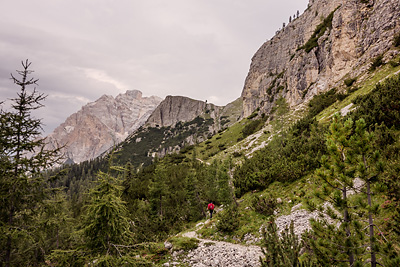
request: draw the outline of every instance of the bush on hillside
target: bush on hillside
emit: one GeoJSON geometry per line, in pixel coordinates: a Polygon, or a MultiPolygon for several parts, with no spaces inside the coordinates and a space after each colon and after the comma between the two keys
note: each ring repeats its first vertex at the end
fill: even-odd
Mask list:
{"type": "Polygon", "coordinates": [[[369,71],[373,71],[377,69],[375,68],[381,67],[379,66],[383,65],[383,55],[380,55],[373,59],[373,60],[369,69],[369,71]]]}
{"type": "Polygon", "coordinates": [[[254,195],[252,199],[251,206],[256,212],[264,215],[269,216],[273,215],[278,203],[276,199],[276,198],[269,196],[260,196],[254,195]]]}
{"type": "Polygon", "coordinates": [[[399,33],[396,35],[395,36],[393,40],[393,45],[396,47],[400,47],[400,33],[399,33]]]}
{"type": "Polygon", "coordinates": [[[349,78],[344,80],[344,83],[347,87],[351,87],[357,79],[355,78],[349,78]]]}
{"type": "Polygon", "coordinates": [[[226,233],[230,233],[236,230],[239,226],[239,222],[238,217],[239,219],[239,214],[238,209],[234,206],[230,206],[220,214],[219,220],[216,225],[217,229],[222,232],[226,233]]]}
{"type": "Polygon", "coordinates": [[[369,94],[364,96],[359,96],[354,102],[358,107],[352,114],[353,121],[362,117],[366,122],[368,126],[373,126],[377,123],[381,125],[382,121],[388,128],[395,127],[395,129],[400,129],[400,75],[395,76],[397,77],[389,78],[383,83],[377,84],[373,91],[369,94]]]}

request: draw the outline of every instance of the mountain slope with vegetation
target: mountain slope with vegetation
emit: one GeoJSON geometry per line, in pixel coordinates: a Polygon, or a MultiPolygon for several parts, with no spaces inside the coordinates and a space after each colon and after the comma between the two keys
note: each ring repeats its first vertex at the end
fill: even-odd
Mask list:
{"type": "MultiPolygon", "coordinates": [[[[291,60],[302,62],[312,58],[321,59],[322,66],[329,67],[329,58],[318,57],[329,44],[332,51],[339,49],[332,40],[340,19],[344,25],[354,5],[359,9],[344,27],[348,27],[364,13],[368,21],[360,20],[360,25],[379,31],[389,25],[385,31],[376,33],[380,55],[371,57],[370,36],[366,40],[364,61],[348,62],[352,66],[318,91],[319,86],[328,72],[314,73],[319,81],[309,87],[299,105],[293,105],[283,93],[289,91],[281,87],[289,79],[288,72],[278,72],[270,82],[277,86],[270,89],[273,101],[266,104],[254,90],[240,99],[225,107],[217,107],[203,102],[180,97],[171,97],[157,111],[157,115],[113,150],[96,159],[51,170],[44,168],[52,162],[57,151],[49,151],[30,159],[23,157],[43,144],[35,140],[41,122],[30,118],[30,108],[0,112],[1,130],[0,185],[2,200],[0,254],[6,266],[24,265],[39,266],[167,266],[189,255],[200,243],[193,234],[188,237],[183,233],[196,231],[204,247],[230,242],[245,245],[253,244],[263,247],[263,257],[259,260],[260,266],[356,266],[369,265],[400,266],[400,238],[400,93],[400,41],[399,19],[389,15],[382,20],[382,25],[375,19],[389,10],[395,15],[400,5],[390,0],[370,1],[334,1],[314,0],[306,14],[294,20],[299,27],[311,19],[311,30],[299,34],[293,47],[300,47],[291,60]],[[216,205],[216,215],[208,221],[206,206],[212,200],[216,205]],[[171,114],[165,113],[177,103],[190,103],[171,114]],[[183,111],[189,107],[197,107],[188,118],[183,111]],[[322,17],[330,19],[320,21],[315,13],[323,10],[322,17]],[[182,116],[180,121],[170,115],[182,116]]],[[[266,45],[278,45],[284,33],[279,33],[270,43],[264,44],[253,59],[249,77],[256,77],[254,70],[276,62],[263,52],[266,45]],[[262,55],[264,63],[256,61],[262,55]]],[[[17,103],[27,103],[20,99],[25,94],[18,94],[17,103]]],[[[20,72],[26,76],[32,72],[20,72]]]]}

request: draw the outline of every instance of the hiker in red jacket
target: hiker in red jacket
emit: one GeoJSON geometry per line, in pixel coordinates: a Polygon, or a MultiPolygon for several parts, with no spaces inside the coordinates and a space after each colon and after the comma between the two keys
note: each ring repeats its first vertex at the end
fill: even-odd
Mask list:
{"type": "Polygon", "coordinates": [[[207,205],[209,206],[207,207],[210,213],[210,219],[212,219],[212,217],[213,211],[215,206],[214,206],[213,202],[211,202],[207,205]]]}

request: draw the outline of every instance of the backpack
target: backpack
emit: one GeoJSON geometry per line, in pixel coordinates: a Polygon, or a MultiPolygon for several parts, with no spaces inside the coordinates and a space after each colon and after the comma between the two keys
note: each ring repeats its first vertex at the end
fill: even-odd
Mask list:
{"type": "Polygon", "coordinates": [[[214,210],[214,204],[213,203],[209,203],[208,206],[209,211],[210,210],[214,210]]]}

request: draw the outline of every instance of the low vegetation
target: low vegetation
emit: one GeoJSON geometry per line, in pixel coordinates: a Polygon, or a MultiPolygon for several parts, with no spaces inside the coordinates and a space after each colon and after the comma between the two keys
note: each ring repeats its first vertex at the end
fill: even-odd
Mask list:
{"type": "Polygon", "coordinates": [[[316,28],[308,41],[302,46],[297,49],[298,50],[304,49],[308,54],[313,48],[318,47],[318,42],[319,38],[323,36],[327,30],[331,29],[332,27],[332,22],[334,14],[337,9],[336,9],[330,13],[316,28]]]}

